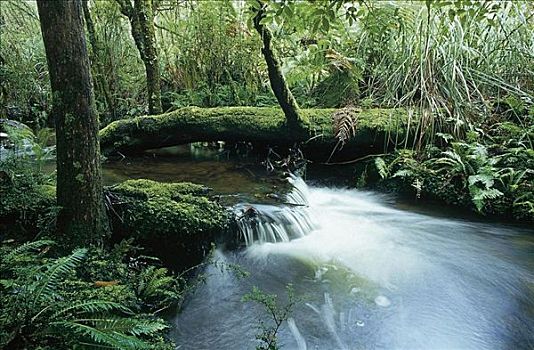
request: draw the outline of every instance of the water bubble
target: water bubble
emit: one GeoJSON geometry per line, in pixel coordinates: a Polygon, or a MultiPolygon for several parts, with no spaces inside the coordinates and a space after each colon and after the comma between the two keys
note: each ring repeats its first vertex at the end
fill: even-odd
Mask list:
{"type": "Polygon", "coordinates": [[[355,287],[351,289],[350,294],[353,295],[359,292],[360,292],[361,289],[356,287],[355,287]]]}
{"type": "Polygon", "coordinates": [[[356,323],[357,326],[359,327],[363,327],[365,325],[364,321],[360,320],[359,319],[356,323]]]}
{"type": "Polygon", "coordinates": [[[387,297],[380,295],[381,296],[377,296],[374,301],[379,306],[384,307],[388,307],[391,303],[391,302],[387,297]]]}

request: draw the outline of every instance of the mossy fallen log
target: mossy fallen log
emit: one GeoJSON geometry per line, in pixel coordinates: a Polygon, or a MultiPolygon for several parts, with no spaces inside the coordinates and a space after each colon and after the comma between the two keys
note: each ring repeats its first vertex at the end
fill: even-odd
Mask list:
{"type": "MultiPolygon", "coordinates": [[[[300,112],[307,122],[296,128],[288,127],[283,111],[278,108],[256,107],[230,107],[208,108],[186,107],[165,114],[150,116],[143,116],[113,122],[100,131],[101,147],[106,154],[115,151],[130,153],[194,142],[213,141],[227,141],[231,142],[244,141],[255,143],[274,145],[291,145],[296,142],[305,142],[307,147],[333,145],[337,143],[332,124],[332,116],[336,109],[301,109],[300,112]]],[[[408,117],[405,109],[364,109],[356,113],[355,134],[349,144],[353,146],[373,146],[384,145],[387,135],[404,135],[404,128],[408,117]]]]}

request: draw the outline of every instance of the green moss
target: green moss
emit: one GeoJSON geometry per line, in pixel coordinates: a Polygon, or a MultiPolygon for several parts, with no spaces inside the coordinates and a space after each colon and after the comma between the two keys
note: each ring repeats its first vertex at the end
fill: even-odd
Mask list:
{"type": "Polygon", "coordinates": [[[113,192],[126,196],[142,199],[156,198],[157,197],[171,199],[178,195],[189,194],[198,195],[207,194],[208,190],[205,186],[186,182],[180,183],[162,183],[145,179],[140,179],[138,180],[128,180],[113,188],[113,192]]]}
{"type": "MultiPolygon", "coordinates": [[[[317,144],[330,144],[335,142],[332,126],[332,115],[335,109],[302,109],[298,111],[304,122],[300,125],[300,129],[288,128],[286,117],[281,109],[272,107],[231,107],[209,108],[187,107],[168,113],[152,116],[142,116],[127,120],[115,121],[100,131],[102,150],[141,150],[200,141],[215,141],[219,140],[236,141],[267,142],[271,144],[291,144],[296,141],[304,141],[319,134],[323,137],[314,139],[317,144]]],[[[353,142],[364,143],[375,142],[377,133],[392,132],[403,132],[403,127],[407,119],[407,112],[403,109],[366,109],[358,113],[357,132],[353,142]]]]}
{"type": "Polygon", "coordinates": [[[218,204],[204,196],[208,192],[204,186],[188,183],[161,183],[151,180],[141,179],[139,180],[129,180],[114,188],[113,192],[123,198],[125,205],[124,215],[123,219],[128,231],[137,237],[147,238],[161,236],[173,237],[188,236],[193,236],[198,233],[215,232],[224,228],[227,218],[226,211],[218,204]]]}
{"type": "Polygon", "coordinates": [[[116,233],[128,237],[133,237],[156,255],[171,263],[181,267],[190,266],[198,262],[208,252],[215,237],[225,229],[229,217],[226,210],[217,203],[206,196],[208,189],[199,185],[188,183],[159,183],[154,181],[141,179],[127,181],[112,189],[113,193],[120,197],[120,204],[116,206],[116,211],[121,218],[114,223],[116,233]]]}

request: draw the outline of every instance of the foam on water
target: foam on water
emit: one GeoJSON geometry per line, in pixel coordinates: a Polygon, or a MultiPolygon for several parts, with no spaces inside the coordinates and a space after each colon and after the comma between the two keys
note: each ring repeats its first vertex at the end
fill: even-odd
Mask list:
{"type": "MultiPolygon", "coordinates": [[[[303,301],[280,335],[290,349],[410,348],[437,349],[500,349],[534,345],[532,320],[524,310],[534,306],[534,301],[526,286],[534,280],[534,276],[529,267],[534,265],[528,254],[534,246],[531,240],[525,240],[526,234],[506,227],[435,218],[395,209],[385,204],[383,199],[375,194],[353,190],[307,187],[301,179],[291,178],[296,190],[288,195],[287,202],[300,205],[273,206],[253,205],[255,212],[240,223],[240,233],[248,248],[233,260],[253,270],[251,285],[260,285],[283,296],[285,281],[289,281],[312,299],[303,301]],[[521,235],[522,240],[511,240],[516,235],[521,235]]],[[[250,320],[257,316],[239,304],[235,318],[220,319],[226,325],[225,334],[249,333],[252,325],[239,323],[243,316],[250,320]]],[[[238,284],[225,291],[238,300],[245,291],[238,284]]],[[[223,343],[209,343],[212,348],[224,348],[223,343]]],[[[198,309],[192,306],[191,315],[199,318],[198,309]]],[[[193,341],[188,349],[203,347],[193,341]]],[[[213,310],[223,307],[212,303],[213,310]]],[[[193,335],[199,329],[191,329],[193,335]]]]}

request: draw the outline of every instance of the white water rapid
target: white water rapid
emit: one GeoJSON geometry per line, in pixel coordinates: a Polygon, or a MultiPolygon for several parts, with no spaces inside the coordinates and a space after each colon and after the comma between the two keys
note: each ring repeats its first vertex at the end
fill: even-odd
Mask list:
{"type": "Polygon", "coordinates": [[[396,209],[386,198],[373,193],[344,189],[314,187],[308,188],[301,179],[292,178],[296,190],[287,196],[288,205],[276,206],[263,205],[243,206],[240,211],[252,208],[249,217],[240,221],[240,235],[247,245],[246,249],[235,252],[217,251],[215,258],[221,262],[238,264],[251,273],[249,278],[239,279],[229,272],[214,266],[207,269],[208,278],[185,303],[183,311],[174,318],[176,327],[172,332],[179,349],[254,349],[258,343],[255,339],[259,319],[269,322],[268,314],[259,306],[241,301],[242,296],[254,286],[284,298],[286,284],[291,283],[301,300],[279,334],[281,349],[534,349],[534,236],[532,230],[510,226],[441,218],[396,209]]]}

